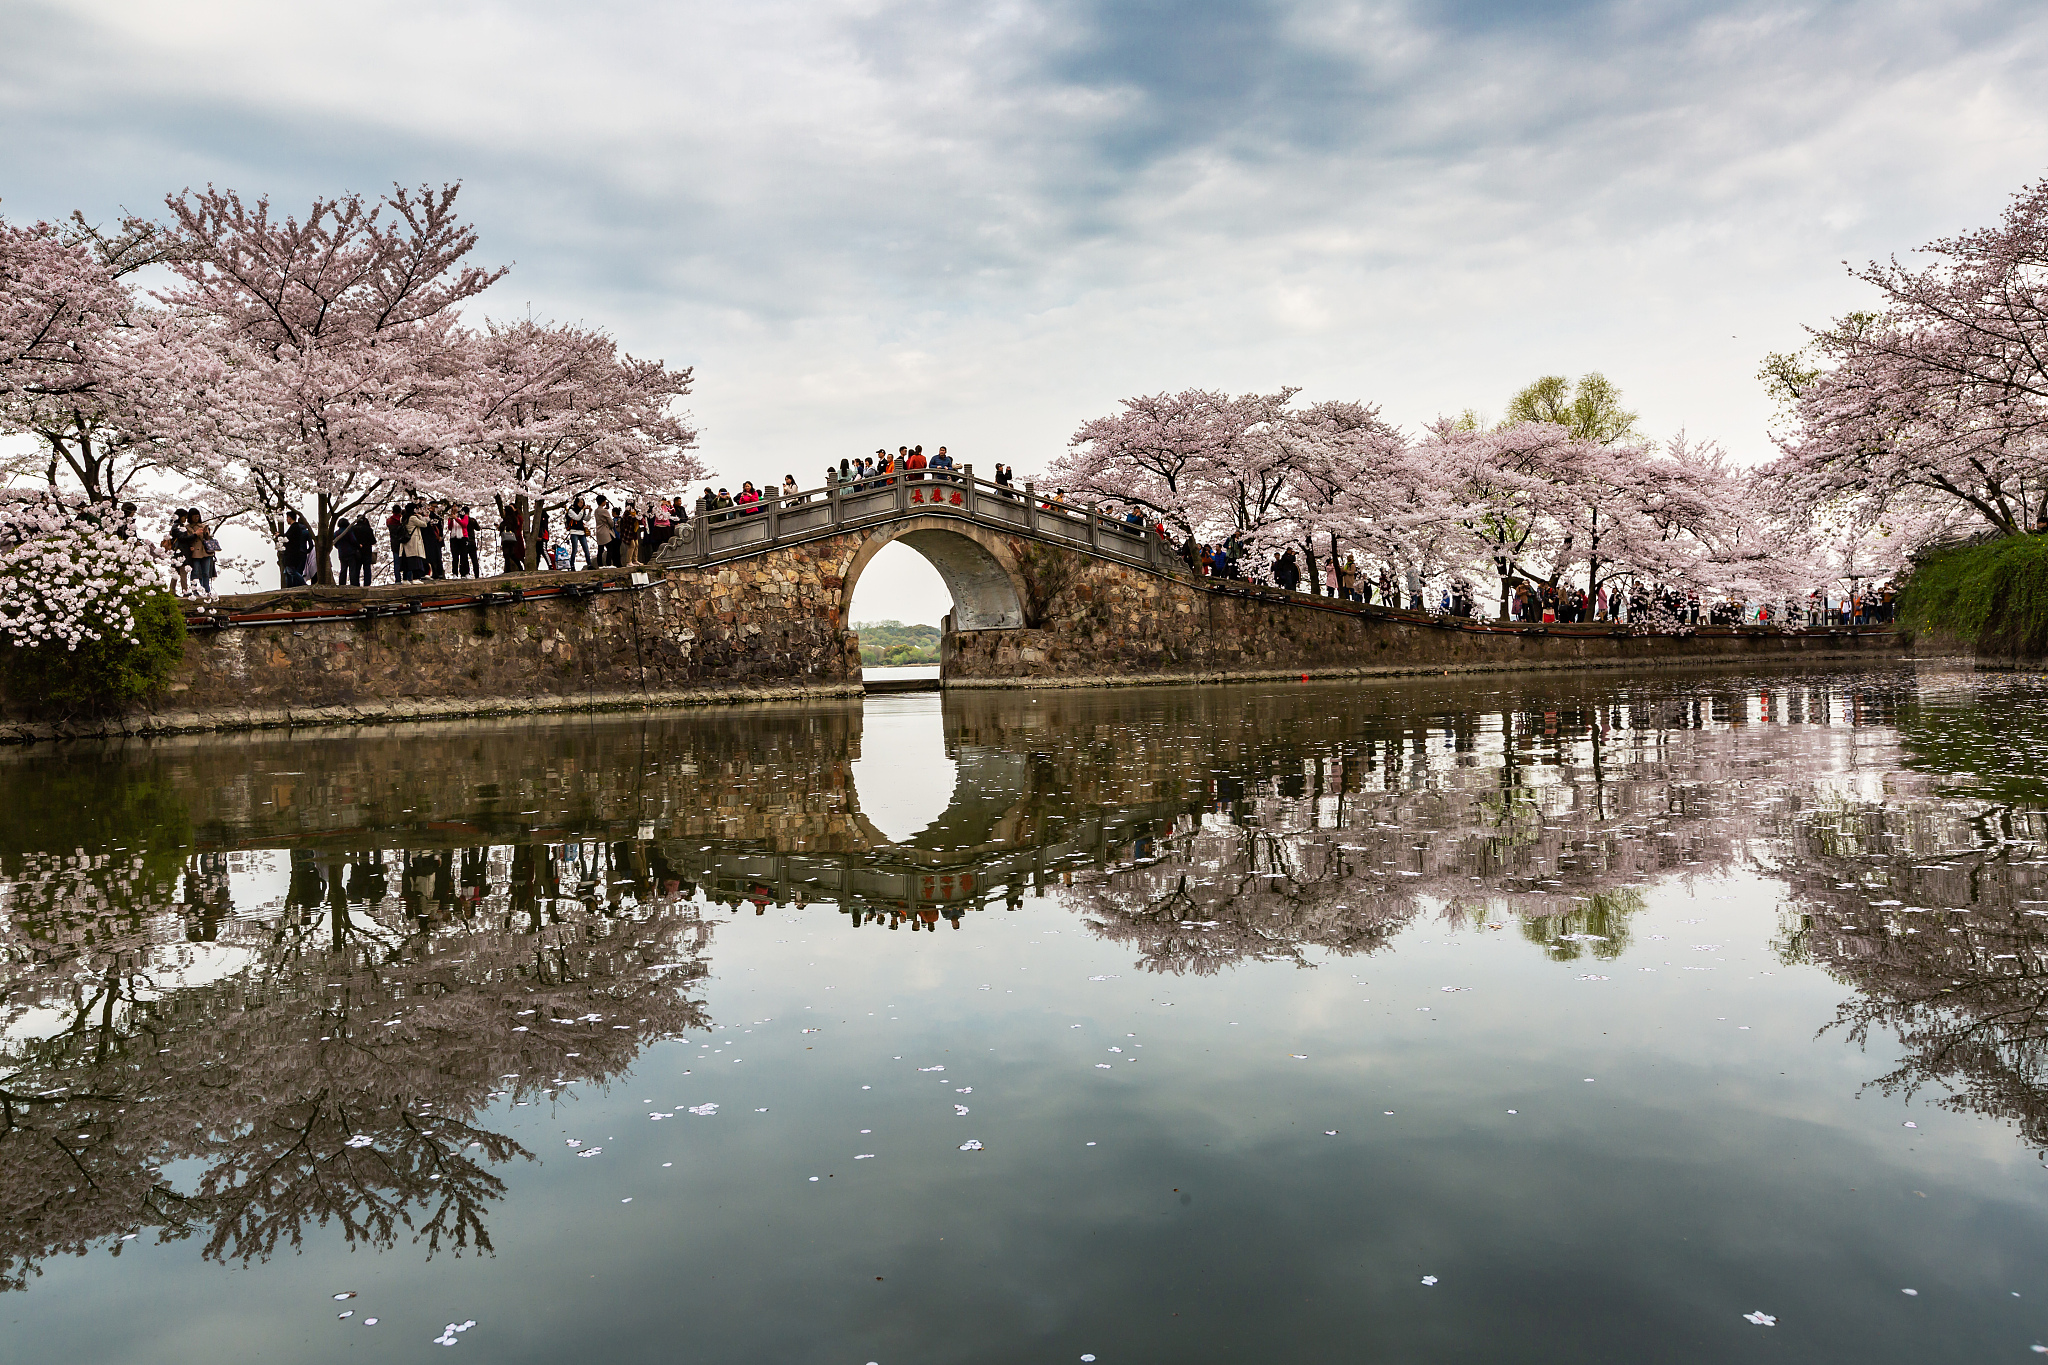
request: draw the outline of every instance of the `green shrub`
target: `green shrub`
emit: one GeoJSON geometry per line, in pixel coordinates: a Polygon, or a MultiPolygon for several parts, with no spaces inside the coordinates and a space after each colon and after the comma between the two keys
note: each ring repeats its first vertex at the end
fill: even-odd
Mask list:
{"type": "Polygon", "coordinates": [[[137,591],[131,599],[136,639],[114,636],[67,649],[60,641],[28,646],[0,644],[0,686],[13,704],[40,718],[57,718],[114,713],[159,691],[182,660],[187,631],[178,598],[164,588],[152,584],[137,591]]]}
{"type": "Polygon", "coordinates": [[[2022,534],[1977,544],[1946,547],[1922,555],[1898,597],[1899,619],[1908,630],[1945,629],[1972,643],[1979,653],[2020,657],[2048,655],[2048,536],[2022,534]]]}
{"type": "Polygon", "coordinates": [[[859,636],[863,663],[869,665],[896,666],[912,664],[933,664],[939,662],[940,631],[936,626],[916,624],[906,626],[893,620],[874,622],[855,622],[852,628],[859,636]]]}

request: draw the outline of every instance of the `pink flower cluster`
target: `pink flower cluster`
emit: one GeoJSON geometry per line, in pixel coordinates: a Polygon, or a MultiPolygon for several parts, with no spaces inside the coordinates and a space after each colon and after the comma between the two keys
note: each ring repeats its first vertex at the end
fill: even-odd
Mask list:
{"type": "Polygon", "coordinates": [[[1382,421],[1374,405],[1342,401],[1296,406],[1292,389],[1240,396],[1197,390],[1124,399],[1121,412],[1083,424],[1047,476],[1067,501],[1101,502],[1165,526],[1176,541],[1235,539],[1255,560],[1292,546],[1313,571],[1347,556],[1385,567],[1395,580],[1495,579],[1504,615],[1514,581],[1583,588],[1588,595],[1638,584],[1752,602],[1801,598],[1829,576],[1805,540],[1764,519],[1748,475],[1730,466],[1718,448],[1679,437],[1664,443],[1587,437],[1555,422],[1527,420],[1491,427],[1469,421],[1440,421],[1411,436],[1382,421]]]}
{"type": "Polygon", "coordinates": [[[1774,356],[1765,373],[1792,420],[1779,441],[1785,456],[1764,471],[1760,485],[1790,509],[1882,540],[1900,532],[1905,543],[1950,535],[1957,520],[2007,536],[2048,527],[2048,178],[2017,193],[1997,225],[1931,243],[1922,250],[1933,262],[1915,269],[1892,258],[1850,272],[1876,294],[1878,307],[1849,313],[1814,333],[1808,355],[1774,356]]]}
{"type": "Polygon", "coordinates": [[[0,638],[17,648],[61,645],[72,652],[84,644],[115,638],[136,639],[136,625],[131,603],[137,593],[161,584],[157,553],[97,507],[75,512],[48,498],[38,497],[0,505],[0,638]]]}

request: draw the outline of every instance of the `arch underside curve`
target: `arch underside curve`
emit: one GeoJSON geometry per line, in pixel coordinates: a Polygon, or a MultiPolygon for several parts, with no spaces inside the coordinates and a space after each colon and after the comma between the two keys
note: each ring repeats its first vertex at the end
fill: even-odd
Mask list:
{"type": "Polygon", "coordinates": [[[1016,629],[1025,625],[1022,603],[1010,576],[990,551],[972,538],[951,530],[928,529],[908,531],[896,538],[924,556],[939,573],[953,597],[955,630],[1016,629]]]}
{"type": "MultiPolygon", "coordinates": [[[[862,554],[857,570],[890,542],[901,542],[919,553],[935,568],[948,590],[953,602],[953,630],[960,631],[1018,629],[1026,625],[1023,601],[1012,573],[980,538],[950,526],[924,526],[905,529],[874,541],[870,552],[862,554]]],[[[854,583],[848,583],[844,609],[851,609],[854,583]]]]}

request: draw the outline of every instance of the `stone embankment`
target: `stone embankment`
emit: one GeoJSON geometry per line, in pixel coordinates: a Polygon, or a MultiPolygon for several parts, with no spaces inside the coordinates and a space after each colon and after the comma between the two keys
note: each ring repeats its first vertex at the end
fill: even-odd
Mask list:
{"type": "Polygon", "coordinates": [[[1074,686],[1779,660],[1814,661],[1888,656],[1901,644],[1891,631],[1700,630],[1687,636],[1640,636],[1606,627],[1492,627],[1189,578],[1032,538],[924,517],[895,525],[836,531],[720,562],[374,587],[297,589],[195,602],[185,659],[160,697],[127,715],[93,722],[36,720],[19,699],[0,699],[0,738],[243,729],[859,695],[862,689],[857,637],[847,625],[858,574],[880,549],[899,537],[934,560],[970,620],[1022,620],[1016,628],[944,631],[941,669],[947,687],[1074,686]]]}
{"type": "MultiPolygon", "coordinates": [[[[1671,664],[1860,659],[1895,656],[1903,644],[1892,630],[1841,628],[1788,632],[1772,628],[1701,627],[1677,636],[1637,634],[1613,625],[1505,625],[1346,603],[1240,583],[1166,576],[1108,561],[1067,557],[1074,562],[1046,564],[1032,577],[1041,589],[1032,620],[1049,624],[1021,630],[948,633],[943,644],[942,671],[948,687],[1087,686],[1486,671],[1651,666],[1671,664]]],[[[1021,560],[1049,559],[1043,547],[1019,546],[1021,560]]]]}
{"type": "Polygon", "coordinates": [[[782,699],[861,692],[857,641],[834,623],[786,605],[827,591],[801,558],[694,571],[540,573],[366,588],[308,588],[225,596],[192,607],[184,661],[155,703],[120,717],[55,723],[32,720],[14,699],[0,699],[6,722],[0,738],[27,739],[85,733],[226,730],[782,699]]]}

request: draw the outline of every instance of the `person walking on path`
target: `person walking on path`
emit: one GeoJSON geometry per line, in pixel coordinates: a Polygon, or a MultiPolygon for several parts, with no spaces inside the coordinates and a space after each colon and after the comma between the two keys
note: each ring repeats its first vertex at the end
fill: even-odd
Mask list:
{"type": "Polygon", "coordinates": [[[468,506],[453,507],[447,519],[447,535],[453,558],[452,572],[455,577],[478,577],[479,573],[475,542],[475,523],[468,506]]]}
{"type": "Polygon", "coordinates": [[[641,564],[641,537],[643,533],[642,517],[635,501],[629,498],[623,506],[618,519],[619,555],[622,568],[641,564]]]}
{"type": "Polygon", "coordinates": [[[361,586],[360,551],[354,531],[354,523],[344,519],[339,524],[339,529],[334,538],[333,547],[341,572],[343,586],[361,586]]]}
{"type": "Polygon", "coordinates": [[[597,549],[598,563],[601,567],[618,567],[616,559],[617,534],[612,510],[606,497],[600,493],[596,499],[593,521],[593,534],[597,549]]]}
{"type": "Polygon", "coordinates": [[[499,534],[503,573],[510,574],[523,571],[525,554],[523,530],[517,506],[508,504],[503,509],[499,526],[499,534]]]}
{"type": "Polygon", "coordinates": [[[289,509],[286,515],[287,524],[282,540],[280,566],[282,587],[289,588],[305,586],[307,582],[305,571],[313,543],[313,536],[310,528],[296,509],[289,509]]]}
{"type": "Polygon", "coordinates": [[[187,552],[187,542],[189,535],[187,509],[178,509],[159,547],[169,554],[175,580],[174,591],[181,596],[187,595],[189,591],[190,556],[187,552]]]}
{"type": "Polygon", "coordinates": [[[588,531],[588,509],[579,495],[564,513],[564,530],[568,543],[567,569],[574,572],[580,552],[585,569],[596,566],[591,553],[588,531]]]}
{"type": "Polygon", "coordinates": [[[212,529],[198,509],[188,509],[187,524],[191,539],[188,551],[190,557],[191,571],[199,593],[211,596],[213,590],[212,585],[219,544],[213,535],[212,529]]]}
{"type": "Polygon", "coordinates": [[[366,516],[360,515],[346,526],[336,542],[343,568],[344,586],[368,587],[373,579],[372,567],[376,546],[376,535],[366,516]]]}
{"type": "Polygon", "coordinates": [[[424,581],[428,575],[426,535],[431,518],[419,504],[415,503],[406,508],[403,527],[403,560],[406,581],[424,581]]]}
{"type": "Polygon", "coordinates": [[[427,569],[423,577],[431,576],[435,580],[446,579],[444,556],[444,525],[445,505],[437,501],[428,505],[422,512],[423,522],[422,533],[427,569]]]}

